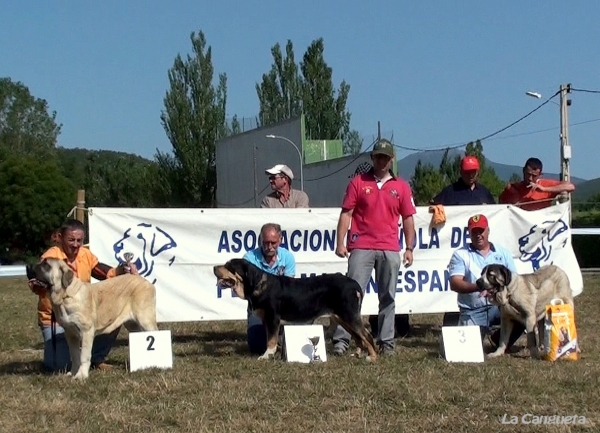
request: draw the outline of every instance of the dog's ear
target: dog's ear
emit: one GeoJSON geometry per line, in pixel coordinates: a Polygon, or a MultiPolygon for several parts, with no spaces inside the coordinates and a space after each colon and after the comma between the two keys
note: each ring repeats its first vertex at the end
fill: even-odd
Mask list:
{"type": "Polygon", "coordinates": [[[489,265],[486,265],[482,270],[481,275],[479,276],[484,277],[484,275],[487,279],[487,272],[489,268],[489,265]]]}
{"type": "Polygon", "coordinates": [[[510,283],[512,279],[512,272],[505,266],[500,266],[499,269],[504,281],[504,286],[508,286],[510,283]]]}
{"type": "Polygon", "coordinates": [[[74,277],[74,275],[73,271],[70,269],[63,273],[61,281],[63,288],[67,288],[72,282],[74,277]]]}

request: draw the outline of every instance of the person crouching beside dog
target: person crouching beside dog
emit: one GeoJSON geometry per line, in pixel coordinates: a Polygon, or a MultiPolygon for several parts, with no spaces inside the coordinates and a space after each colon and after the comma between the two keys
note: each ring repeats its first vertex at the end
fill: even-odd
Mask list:
{"type": "MultiPolygon", "coordinates": [[[[243,258],[247,261],[253,264],[265,272],[277,275],[283,275],[291,277],[295,277],[296,268],[295,259],[291,252],[280,246],[282,241],[282,230],[280,224],[270,223],[266,223],[261,228],[259,241],[260,246],[246,253],[243,258]]],[[[267,337],[265,328],[262,319],[254,314],[249,305],[248,308],[247,339],[251,354],[262,354],[266,351],[267,345],[267,337]]]]}
{"type": "MultiPolygon", "coordinates": [[[[132,263],[127,267],[123,264],[115,268],[100,262],[97,257],[86,248],[82,247],[85,235],[85,227],[79,220],[71,219],[65,222],[55,234],[52,239],[58,244],[50,248],[40,257],[64,260],[78,278],[85,282],[91,282],[91,277],[102,280],[128,272],[137,275],[137,270],[132,263]]],[[[63,327],[55,323],[55,342],[52,342],[52,308],[47,289],[35,279],[30,279],[28,283],[31,290],[39,296],[38,307],[38,321],[44,341],[44,348],[43,367],[49,371],[63,371],[70,369],[70,354],[63,327]]],[[[111,366],[105,362],[107,356],[117,338],[120,328],[118,328],[110,334],[97,336],[94,340],[92,352],[92,367],[102,369],[107,369],[111,366]]]]}
{"type": "MultiPolygon", "coordinates": [[[[468,229],[471,240],[470,244],[454,251],[449,264],[450,289],[458,294],[457,298],[459,310],[459,326],[480,326],[482,340],[489,331],[491,327],[500,324],[500,312],[498,307],[494,305],[485,297],[481,295],[481,291],[476,282],[481,276],[482,271],[485,266],[491,264],[502,264],[516,274],[516,268],[511,252],[500,245],[489,242],[489,236],[490,230],[487,218],[483,215],[479,214],[468,218],[468,229]]],[[[507,349],[522,335],[524,328],[521,324],[515,323],[507,349]]],[[[491,337],[492,343],[497,346],[499,342],[499,332],[495,332],[491,337]]]]}

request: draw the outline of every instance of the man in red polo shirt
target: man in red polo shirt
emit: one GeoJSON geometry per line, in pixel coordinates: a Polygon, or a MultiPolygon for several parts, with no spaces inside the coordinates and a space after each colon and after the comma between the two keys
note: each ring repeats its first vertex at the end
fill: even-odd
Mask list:
{"type": "MultiPolygon", "coordinates": [[[[379,306],[378,325],[378,342],[382,356],[391,354],[395,352],[394,330],[395,308],[395,296],[400,265],[399,220],[401,216],[406,246],[403,258],[406,267],[413,263],[413,247],[415,239],[415,232],[413,216],[416,212],[412,192],[408,183],[393,174],[391,167],[394,161],[394,146],[387,140],[380,140],[374,147],[371,153],[373,168],[366,173],[355,176],[347,187],[337,228],[337,241],[336,254],[340,257],[348,257],[348,276],[356,280],[360,285],[364,294],[374,268],[378,287],[379,306]]],[[[333,336],[334,354],[341,355],[348,349],[350,335],[339,325],[333,336]]]]}
{"type": "Polygon", "coordinates": [[[572,193],[575,189],[575,185],[569,182],[541,178],[543,166],[541,160],[537,158],[529,158],[526,162],[523,171],[523,181],[508,184],[499,197],[499,203],[504,204],[514,204],[525,210],[531,211],[541,209],[548,207],[552,204],[552,200],[562,193],[572,193]]]}

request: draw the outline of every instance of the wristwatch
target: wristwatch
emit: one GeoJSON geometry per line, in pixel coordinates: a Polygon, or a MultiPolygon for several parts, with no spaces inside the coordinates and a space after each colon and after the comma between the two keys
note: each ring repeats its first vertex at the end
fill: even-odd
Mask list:
{"type": "Polygon", "coordinates": [[[413,250],[413,247],[407,247],[406,246],[405,251],[409,251],[413,252],[414,248],[413,250]]]}

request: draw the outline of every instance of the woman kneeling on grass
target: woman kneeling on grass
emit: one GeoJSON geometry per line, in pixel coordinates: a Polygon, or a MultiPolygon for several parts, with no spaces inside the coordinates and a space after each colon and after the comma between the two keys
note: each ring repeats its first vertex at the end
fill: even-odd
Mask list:
{"type": "MultiPolygon", "coordinates": [[[[50,248],[41,256],[42,259],[49,258],[64,260],[80,280],[87,283],[91,282],[91,276],[100,281],[128,272],[137,275],[137,270],[133,264],[126,266],[122,264],[115,268],[99,262],[98,258],[87,248],[82,247],[85,236],[85,226],[78,220],[70,219],[63,224],[57,234],[57,245],[50,248]]],[[[43,368],[49,371],[67,371],[71,365],[68,345],[64,334],[64,330],[59,324],[55,324],[54,344],[52,340],[52,327],[51,320],[52,308],[48,292],[43,286],[39,285],[36,279],[31,279],[28,284],[32,291],[39,296],[38,309],[38,321],[44,341],[44,349],[43,368]]],[[[108,369],[112,367],[105,362],[106,358],[114,343],[120,330],[120,326],[109,334],[95,336],[93,345],[91,362],[93,368],[108,369]]]]}

